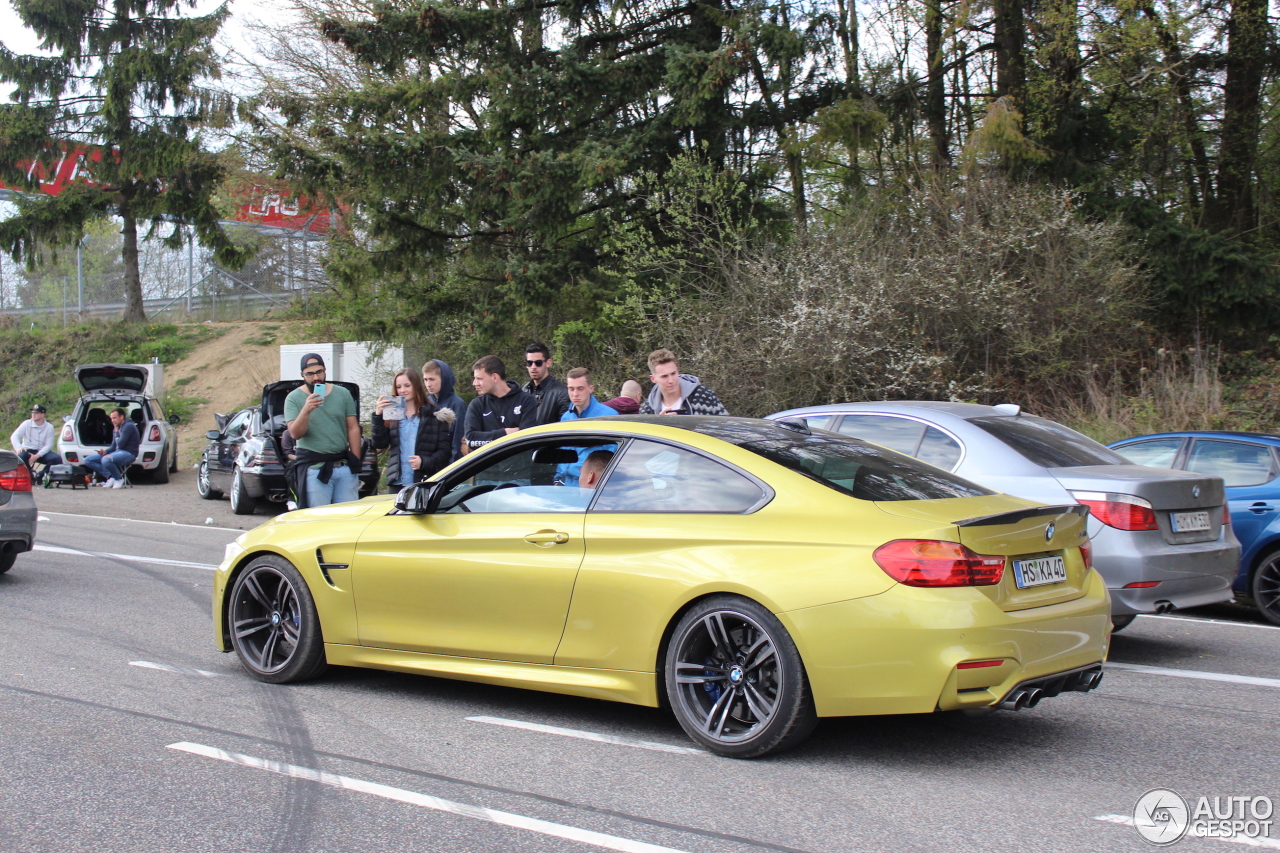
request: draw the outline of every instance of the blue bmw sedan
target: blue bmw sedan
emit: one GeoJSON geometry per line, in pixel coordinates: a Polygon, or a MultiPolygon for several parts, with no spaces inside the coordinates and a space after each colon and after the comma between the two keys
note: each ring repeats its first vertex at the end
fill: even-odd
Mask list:
{"type": "Polygon", "coordinates": [[[1280,625],[1280,436],[1234,432],[1189,431],[1140,436],[1113,443],[1111,448],[1133,463],[1218,476],[1223,479],[1233,528],[1241,547],[1239,568],[1232,589],[1239,596],[1251,598],[1268,620],[1280,625]]]}

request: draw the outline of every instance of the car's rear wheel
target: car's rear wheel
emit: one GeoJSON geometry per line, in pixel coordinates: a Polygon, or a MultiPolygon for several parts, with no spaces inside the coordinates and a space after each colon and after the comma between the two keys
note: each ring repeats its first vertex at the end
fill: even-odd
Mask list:
{"type": "Polygon", "coordinates": [[[169,471],[171,473],[178,473],[178,449],[176,439],[175,440],[173,450],[171,455],[169,471]]]}
{"type": "Polygon", "coordinates": [[[207,459],[201,459],[197,471],[197,491],[201,498],[208,500],[215,500],[222,497],[221,492],[213,487],[209,479],[207,459]]]}
{"type": "Polygon", "coordinates": [[[165,484],[169,482],[170,469],[167,460],[162,456],[157,465],[151,472],[152,482],[156,484],[165,484]]]}
{"type": "Polygon", "coordinates": [[[1273,623],[1280,624],[1280,551],[1275,551],[1265,557],[1254,573],[1251,584],[1251,591],[1254,602],[1264,617],[1273,623]]]}
{"type": "Polygon", "coordinates": [[[238,515],[249,515],[255,513],[257,506],[256,501],[247,491],[243,482],[242,472],[238,468],[234,471],[230,494],[232,512],[238,515]]]}
{"type": "Polygon", "coordinates": [[[259,680],[274,683],[301,681],[318,675],[326,666],[321,627],[314,603],[305,582],[294,566],[284,559],[274,555],[264,555],[255,559],[237,577],[233,585],[229,610],[232,644],[243,665],[259,680]]]}
{"type": "Polygon", "coordinates": [[[678,721],[691,738],[712,752],[729,757],[750,758],[787,749],[803,741],[817,724],[816,712],[800,654],[782,624],[765,608],[755,602],[734,596],[717,596],[698,603],[681,618],[672,635],[665,659],[665,683],[670,703],[678,721]]]}
{"type": "Polygon", "coordinates": [[[1126,614],[1124,615],[1112,615],[1111,619],[1113,627],[1113,633],[1120,632],[1130,625],[1134,620],[1137,614],[1126,614]]]}

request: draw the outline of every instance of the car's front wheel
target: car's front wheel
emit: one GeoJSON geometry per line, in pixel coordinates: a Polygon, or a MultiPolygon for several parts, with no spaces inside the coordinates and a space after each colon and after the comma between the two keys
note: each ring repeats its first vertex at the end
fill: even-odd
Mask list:
{"type": "Polygon", "coordinates": [[[734,596],[716,596],[698,603],[681,618],[672,635],[665,658],[665,684],[670,703],[678,721],[691,738],[712,752],[729,757],[751,758],[787,749],[803,741],[818,722],[805,670],[797,648],[780,621],[757,602],[734,596]]]}
{"type": "Polygon", "coordinates": [[[208,460],[202,457],[197,470],[197,491],[201,498],[208,500],[215,500],[222,497],[221,492],[212,486],[209,478],[208,465],[208,460]]]}
{"type": "Polygon", "coordinates": [[[232,644],[243,665],[259,680],[272,683],[288,683],[312,678],[324,670],[326,665],[321,627],[314,603],[304,580],[294,566],[283,558],[273,555],[263,555],[253,560],[237,577],[232,588],[229,610],[232,644]]]}
{"type": "Polygon", "coordinates": [[[248,492],[244,484],[242,472],[236,467],[232,480],[230,496],[233,513],[240,515],[249,515],[255,513],[257,506],[256,501],[248,492]]]}
{"type": "Polygon", "coordinates": [[[1276,624],[1280,624],[1280,551],[1274,551],[1265,557],[1254,573],[1251,584],[1251,591],[1254,602],[1265,618],[1276,624]]]}

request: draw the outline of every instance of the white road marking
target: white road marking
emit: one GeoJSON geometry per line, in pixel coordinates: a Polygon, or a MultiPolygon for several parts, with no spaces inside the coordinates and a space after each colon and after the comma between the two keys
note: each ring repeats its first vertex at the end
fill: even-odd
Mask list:
{"type": "MultiPolygon", "coordinates": [[[[203,530],[223,530],[231,532],[242,533],[246,531],[239,528],[229,528],[199,524],[190,524],[175,522],[169,522],[127,518],[94,516],[78,514],[50,512],[49,515],[55,515],[78,519],[82,518],[86,519],[105,520],[115,522],[124,522],[154,524],[158,524],[166,526],[190,527],[203,530]]],[[[43,518],[39,520],[49,520],[43,518]]]]}
{"type": "Polygon", "coordinates": [[[222,674],[194,668],[169,665],[147,661],[130,661],[128,665],[144,668],[153,669],[187,675],[206,677],[210,678],[221,677],[222,674]]]}
{"type": "MultiPolygon", "coordinates": [[[[1247,846],[1272,849],[1280,849],[1280,840],[1263,837],[1251,837],[1243,835],[1224,836],[1198,836],[1188,833],[1185,838],[1198,838],[1203,837],[1215,840],[1242,844],[1247,846]]],[[[1113,815],[1096,815],[1095,820],[1129,826],[1134,826],[1135,822],[1133,816],[1113,815]]]]}
{"type": "Polygon", "coordinates": [[[42,521],[46,522],[50,520],[47,516],[38,515],[37,518],[38,521],[42,521]]]}
{"type": "Polygon", "coordinates": [[[706,751],[697,748],[631,739],[586,731],[485,716],[472,716],[465,719],[472,721],[520,729],[636,748],[679,754],[709,755],[706,751]]]}
{"type": "Polygon", "coordinates": [[[1280,679],[1276,679],[1248,676],[1168,668],[1156,667],[1144,665],[1113,662],[1107,662],[1104,666],[1109,669],[1118,669],[1157,675],[1213,681],[1235,683],[1280,688],[1280,679]]]}
{"type": "Polygon", "coordinates": [[[1180,616],[1174,615],[1138,614],[1139,618],[1182,621],[1249,628],[1258,628],[1272,630],[1280,630],[1280,626],[1265,624],[1245,622],[1238,622],[1222,619],[1213,619],[1201,617],[1180,616]]]}
{"type": "Polygon", "coordinates": [[[177,742],[166,747],[172,749],[338,788],[363,793],[494,824],[516,828],[625,853],[685,853],[675,849],[524,816],[455,802],[419,793],[309,768],[231,752],[191,742],[177,742]]]}
{"type": "Polygon", "coordinates": [[[177,567],[203,569],[212,571],[217,569],[218,565],[165,559],[145,556],[118,554],[75,549],[40,544],[36,544],[32,550],[81,556],[91,556],[147,563],[177,567]]]}

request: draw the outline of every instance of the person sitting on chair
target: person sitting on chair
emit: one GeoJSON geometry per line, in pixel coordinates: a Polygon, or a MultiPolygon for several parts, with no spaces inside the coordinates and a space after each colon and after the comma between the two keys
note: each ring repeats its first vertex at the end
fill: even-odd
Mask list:
{"type": "Polygon", "coordinates": [[[34,474],[33,464],[38,463],[47,466],[63,463],[61,456],[52,451],[55,435],[54,426],[46,421],[46,407],[40,404],[34,404],[31,410],[31,418],[24,420],[11,436],[11,443],[15,452],[34,474]]]}
{"type": "Polygon", "coordinates": [[[113,427],[112,443],[99,454],[91,454],[83,460],[83,464],[105,480],[102,485],[108,488],[121,488],[124,484],[125,470],[136,459],[140,445],[140,435],[136,424],[129,419],[122,408],[115,408],[108,414],[113,427]]]}

